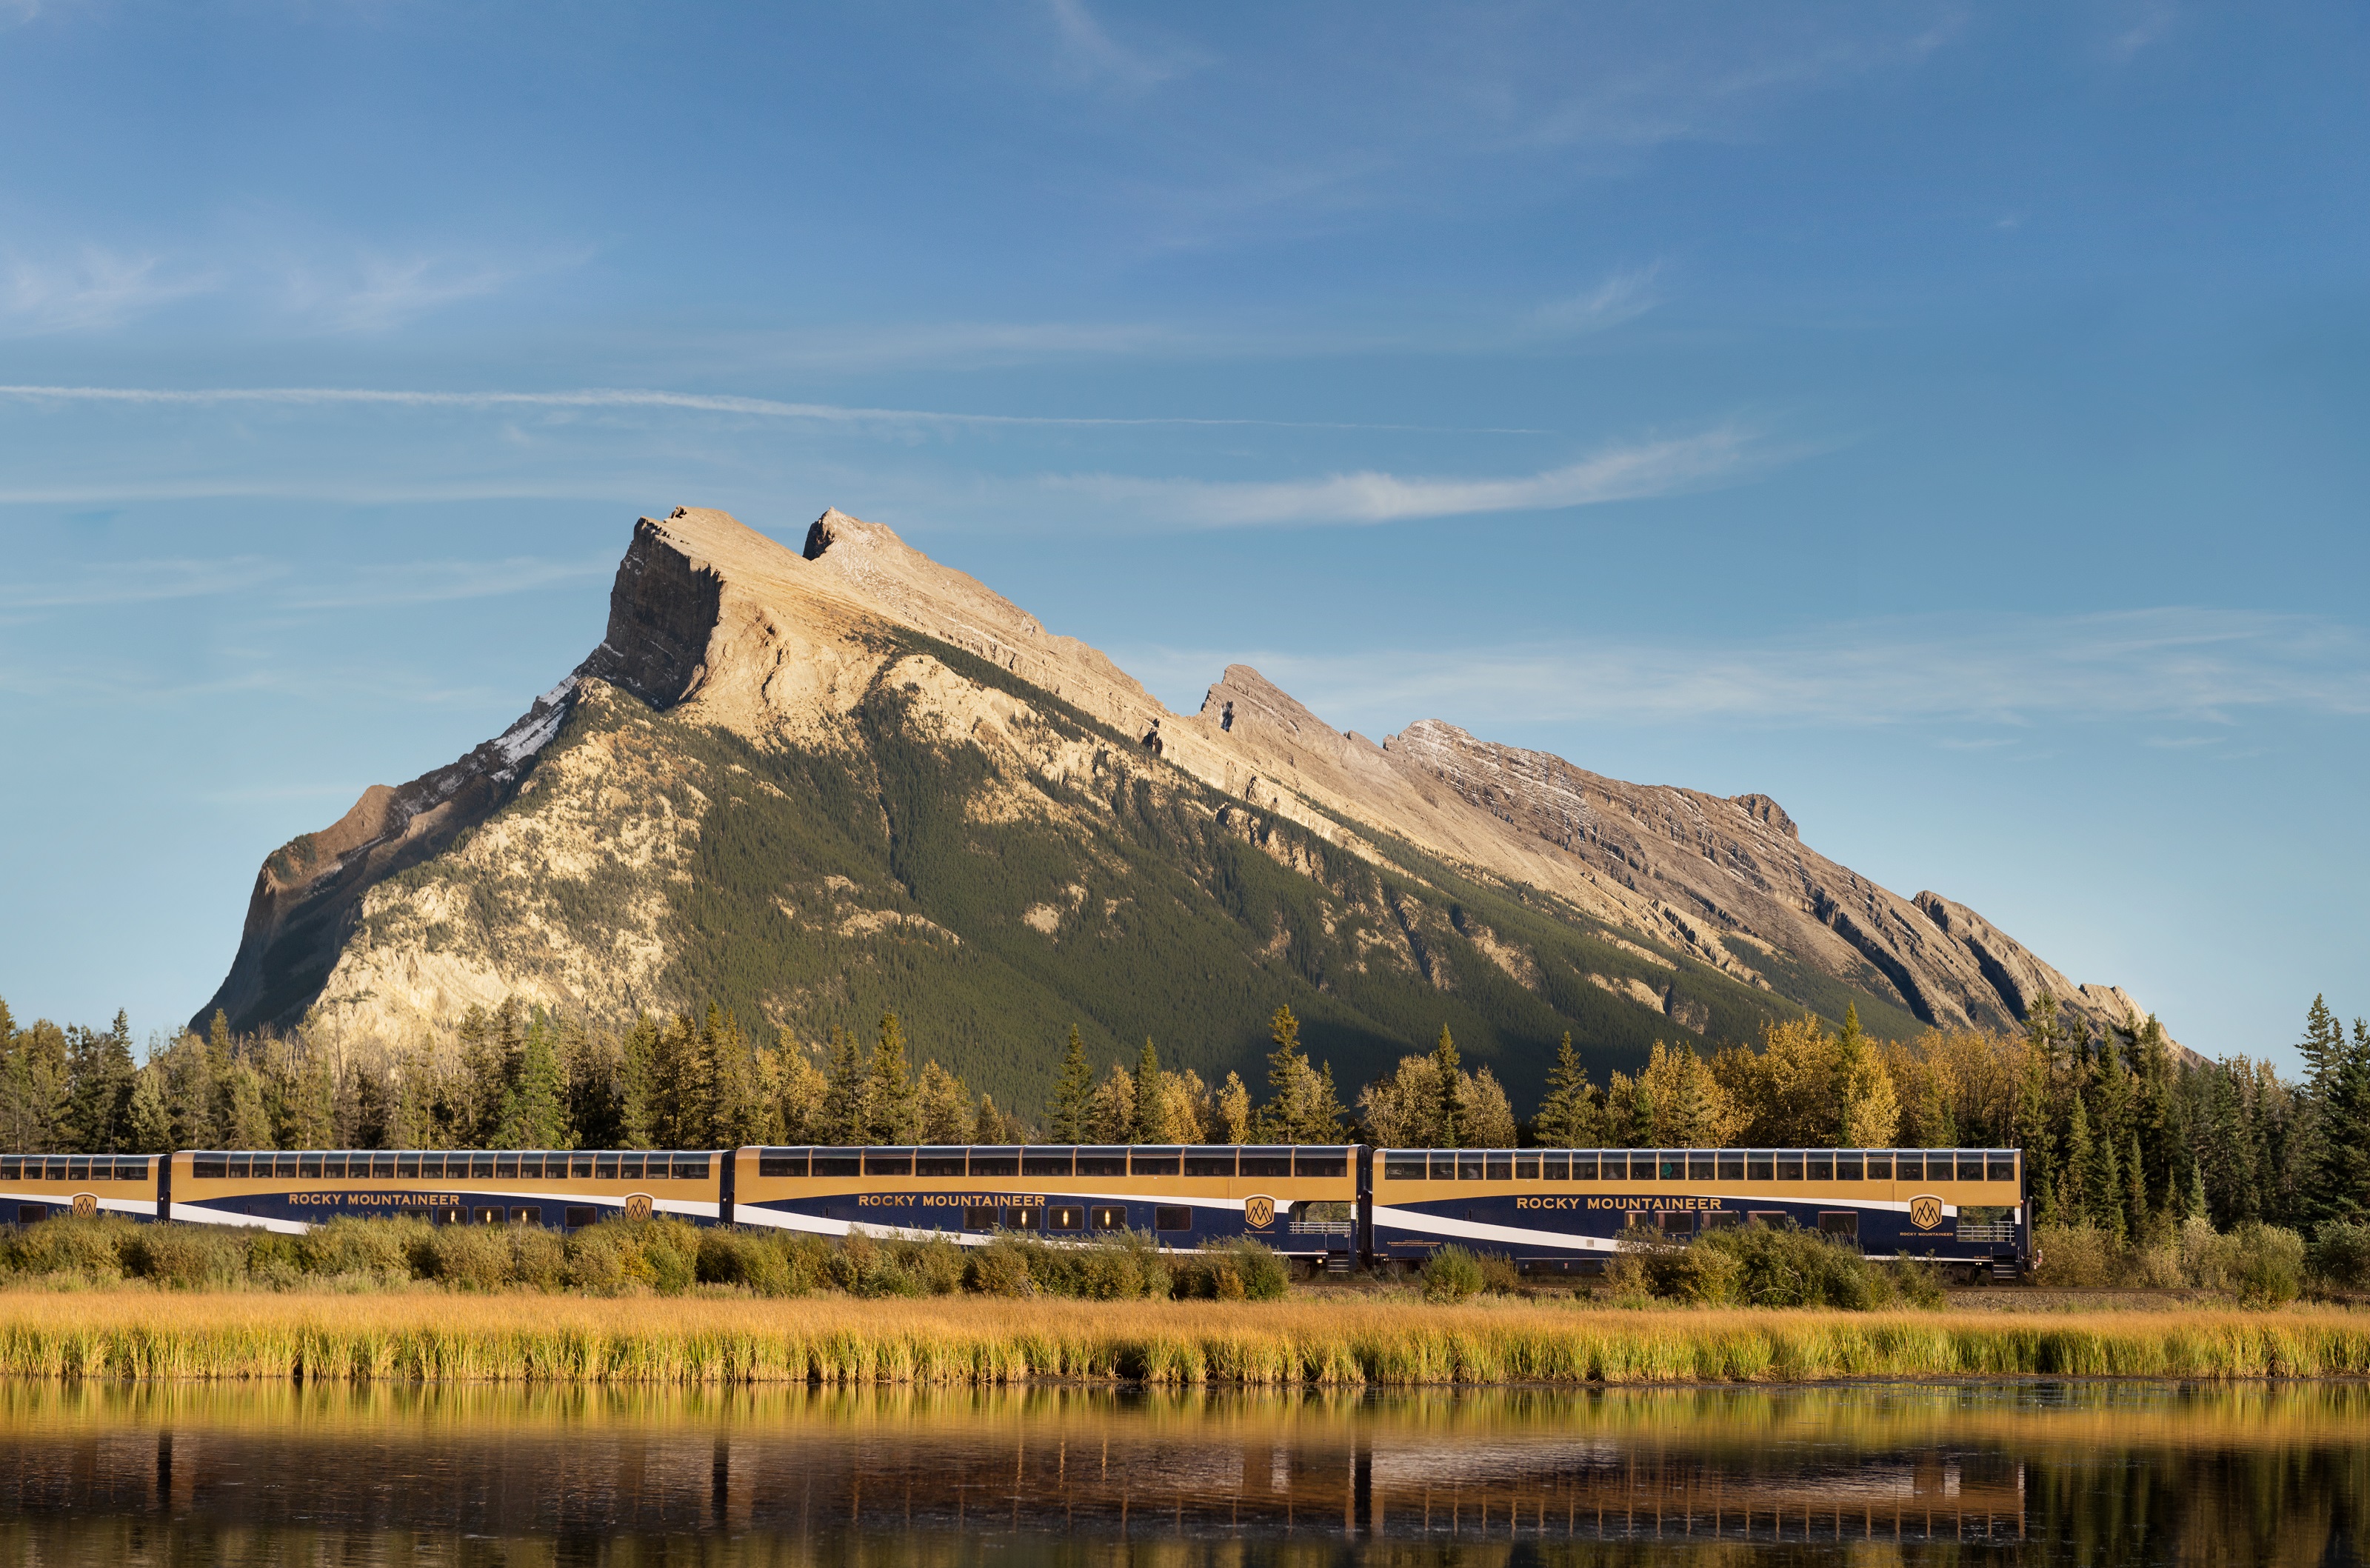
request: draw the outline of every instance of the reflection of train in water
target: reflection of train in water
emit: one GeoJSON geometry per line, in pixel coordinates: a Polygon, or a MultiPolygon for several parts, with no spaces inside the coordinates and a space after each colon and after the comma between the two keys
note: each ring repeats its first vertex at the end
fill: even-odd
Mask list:
{"type": "Polygon", "coordinates": [[[0,1156],[0,1216],[30,1222],[64,1210],[300,1230],[336,1216],[416,1215],[438,1223],[528,1223],[569,1229],[617,1216],[767,1226],[824,1235],[942,1233],[970,1243],[1013,1231],[1056,1241],[1132,1230],[1183,1251],[1247,1237],[1337,1272],[1364,1263],[1415,1262],[1444,1244],[1512,1256],[1526,1272],[1590,1274],[1622,1249],[1753,1222],[1821,1229],[1876,1256],[1927,1256],[1968,1274],[2018,1274],[2031,1257],[2021,1162],[2017,1150],[1715,1149],[1376,1149],[1357,1146],[751,1147],[721,1151],[185,1151],[164,1157],[0,1156]]]}

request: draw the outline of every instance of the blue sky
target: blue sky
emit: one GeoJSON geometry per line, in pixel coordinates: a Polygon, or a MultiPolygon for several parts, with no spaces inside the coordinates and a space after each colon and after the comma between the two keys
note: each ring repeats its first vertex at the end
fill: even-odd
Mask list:
{"type": "Polygon", "coordinates": [[[2128,986],[2194,1046],[2287,1060],[2310,996],[2370,1012],[2364,945],[2370,487],[2370,17],[2354,6],[1115,6],[1081,4],[788,8],[0,2],[0,990],[20,1015],[171,1027],[227,968],[257,865],[273,846],[494,734],[598,640],[608,576],[636,514],[708,503],[790,540],[827,504],[880,522],[1113,655],[1184,709],[1228,661],[1252,662],[1339,724],[1379,735],[1431,716],[1622,778],[1776,795],[1818,847],[1906,894],[1929,887],[1970,904],[2076,976],[2128,986]]]}

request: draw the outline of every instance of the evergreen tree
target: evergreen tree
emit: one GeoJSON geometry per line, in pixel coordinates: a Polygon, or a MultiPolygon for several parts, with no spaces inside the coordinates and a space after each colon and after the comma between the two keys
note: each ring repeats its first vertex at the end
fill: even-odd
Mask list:
{"type": "Polygon", "coordinates": [[[1074,1144],[1084,1139],[1094,1092],[1093,1070],[1086,1056],[1078,1025],[1072,1024],[1049,1108],[1049,1134],[1055,1142],[1074,1144]]]}
{"type": "Polygon", "coordinates": [[[1146,1036],[1133,1078],[1134,1117],[1128,1142],[1149,1144],[1183,1141],[1167,1124],[1163,1073],[1154,1041],[1146,1036]]]}
{"type": "Polygon", "coordinates": [[[1535,1124],[1538,1142],[1551,1147],[1596,1147],[1602,1139],[1602,1115],[1586,1072],[1574,1052],[1569,1030],[1562,1033],[1557,1059],[1547,1077],[1547,1091],[1535,1124]]]}
{"type": "Polygon", "coordinates": [[[2090,1172],[2095,1152],[2087,1108],[2078,1093],[2072,1098],[2065,1146],[2065,1180],[2059,1187],[2059,1222],[2077,1227],[2091,1223],[2094,1217],[2090,1199],[2090,1172]]]}
{"type": "Polygon", "coordinates": [[[835,1146],[857,1146],[864,1143],[870,1118],[866,1092],[869,1080],[854,1033],[835,1025],[832,1032],[829,1055],[828,1085],[814,1136],[818,1143],[835,1146]]]}
{"type": "Polygon", "coordinates": [[[926,1062],[916,1083],[915,1097],[918,1122],[917,1142],[931,1145],[961,1145],[972,1142],[973,1120],[969,1093],[963,1083],[934,1060],[926,1062]]]}
{"type": "Polygon", "coordinates": [[[831,1079],[810,1060],[806,1051],[785,1028],[778,1032],[777,1046],[767,1056],[764,1077],[765,1089],[775,1106],[783,1141],[788,1144],[829,1144],[832,1140],[825,1129],[825,1109],[831,1079]]]}
{"type": "Polygon", "coordinates": [[[70,1086],[66,1113],[66,1131],[75,1149],[88,1153],[115,1152],[126,1137],[125,1120],[133,1086],[134,1068],[131,1055],[128,1017],[120,1010],[109,1032],[102,1032],[77,1026],[68,1032],[67,1076],[70,1086]]]}
{"type": "Polygon", "coordinates": [[[971,1142],[986,1145],[1021,1145],[1031,1141],[1030,1129],[1017,1118],[1005,1113],[996,1105],[992,1095],[982,1095],[971,1142]]]}
{"type": "Polygon", "coordinates": [[[1901,1117],[1896,1091],[1863,1030],[1854,1004],[1847,1004],[1845,1020],[1835,1044],[1835,1115],[1829,1138],[1835,1147],[1891,1147],[1901,1117]]]}
{"type": "Polygon", "coordinates": [[[2089,1137],[2089,1158],[2085,1171],[2085,1202],[2092,1223],[2120,1242],[2126,1238],[2126,1213],[2123,1198],[2123,1160],[2111,1134],[2103,1127],[2089,1137]]]}
{"type": "Polygon", "coordinates": [[[2337,1048],[2315,1092],[2323,1133],[2318,1148],[2318,1167],[2311,1185],[2315,1197],[2310,1212],[2318,1221],[2361,1221],[2370,1216],[2370,1021],[2356,1018],[2350,1039],[2337,1048]]]}
{"type": "Polygon", "coordinates": [[[880,1020],[867,1088],[869,1143],[879,1145],[909,1145],[917,1137],[918,1113],[915,1100],[903,1032],[897,1014],[890,1010],[880,1020]]]}
{"type": "Polygon", "coordinates": [[[1461,1070],[1461,1057],[1447,1024],[1443,1024],[1432,1055],[1437,1108],[1432,1122],[1433,1147],[1446,1148],[1465,1147],[1462,1115],[1464,1075],[1461,1070]]]}
{"type": "Polygon", "coordinates": [[[233,1149],[265,1149],[274,1147],[274,1131],[266,1100],[264,1078],[251,1063],[242,1057],[234,1057],[220,1078],[222,1104],[220,1122],[225,1147],[233,1149]]]}
{"type": "Polygon", "coordinates": [[[2144,1240],[2150,1233],[2150,1208],[2138,1133],[2127,1134],[2123,1159],[2123,1172],[2125,1231],[2134,1241],[2144,1240]]]}
{"type": "Polygon", "coordinates": [[[567,1149],[575,1146],[566,1123],[565,1083],[545,1016],[539,1008],[525,1026],[521,1044],[521,1067],[517,1085],[506,1091],[497,1147],[523,1149],[567,1149]]]}
{"type": "Polygon", "coordinates": [[[137,1071],[129,1099],[125,1119],[125,1136],[121,1147],[125,1152],[153,1154],[167,1152],[175,1148],[172,1111],[167,1099],[166,1068],[153,1061],[137,1071]]]}
{"type": "Polygon", "coordinates": [[[658,1147],[655,1140],[664,1112],[662,1076],[662,1032],[657,1021],[646,1011],[639,1013],[623,1044],[620,1072],[618,1144],[625,1148],[644,1149],[658,1147]]]}
{"type": "Polygon", "coordinates": [[[1251,1099],[1248,1087],[1237,1072],[1230,1071],[1215,1095],[1213,1107],[1214,1134],[1221,1143],[1241,1145],[1249,1141],[1253,1117],[1251,1099]]]}

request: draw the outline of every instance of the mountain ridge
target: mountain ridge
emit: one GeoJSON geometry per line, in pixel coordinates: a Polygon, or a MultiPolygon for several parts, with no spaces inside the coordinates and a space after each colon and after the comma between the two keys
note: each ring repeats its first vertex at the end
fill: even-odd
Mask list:
{"type": "MultiPolygon", "coordinates": [[[[826,510],[796,551],[719,512],[683,508],[639,522],[616,577],[603,642],[500,737],[402,787],[374,786],[339,823],[275,850],[259,873],[237,958],[201,1020],[221,1008],[236,1028],[281,1027],[326,1011],[343,1028],[403,1036],[512,990],[558,1007],[684,1006],[690,970],[733,973],[733,941],[773,940],[744,909],[742,936],[684,924],[707,890],[772,876],[765,854],[694,878],[705,835],[772,801],[737,792],[745,776],[787,799],[791,774],[846,815],[846,845],[807,839],[831,824],[785,815],[777,831],[805,845],[784,862],[870,889],[873,903],[825,917],[778,875],[786,919],[863,947],[840,955],[847,983],[896,971],[915,941],[944,948],[930,963],[986,963],[1039,1013],[1055,1007],[1045,956],[1010,944],[1018,928],[1060,941],[1087,906],[1066,892],[1007,911],[972,901],[961,835],[1020,835],[1051,869],[1064,856],[1162,882],[1199,925],[1168,933],[1190,947],[1250,917],[1224,901],[1234,842],[1302,882],[1269,888],[1271,921],[1306,930],[1241,933],[1246,958],[1337,1002],[1360,1055],[1387,1055],[1410,986],[1482,1010],[1474,1026],[1521,1041],[1596,1006],[1563,987],[1564,969],[1669,1032],[1731,1033],[1754,993],[1773,1015],[1854,997],[1882,1028],[2014,1029],[2043,993],[2100,1032],[2141,1011],[2123,991],[2074,983],[1972,910],[1928,890],[1905,899],[1812,850],[1777,801],[1627,783],[1426,719],[1378,742],[1335,729],[1248,665],[1228,666],[1192,714],[1173,713],[1106,655],[911,548],[888,528],[826,510]],[[942,862],[898,882],[899,767],[971,790],[942,862]],[[512,878],[537,852],[584,872],[553,882],[530,926],[462,897],[453,877],[512,878]],[[755,750],[669,771],[669,753],[708,755],[708,733],[755,750]],[[1136,791],[1177,824],[1131,816],[1118,791],[1136,791]],[[1501,939],[1476,900],[1532,933],[1526,943],[1501,939]],[[582,892],[605,878],[630,921],[582,892]]],[[[780,961],[813,980],[808,1001],[747,995],[783,1027],[809,1028],[828,1002],[823,960],[801,948],[780,961]]],[[[1057,885],[1105,884],[1104,903],[1125,903],[1127,878],[1105,867],[1057,885]]],[[[1605,1015],[1606,1052],[1634,1051],[1627,1015],[1605,1015]]]]}

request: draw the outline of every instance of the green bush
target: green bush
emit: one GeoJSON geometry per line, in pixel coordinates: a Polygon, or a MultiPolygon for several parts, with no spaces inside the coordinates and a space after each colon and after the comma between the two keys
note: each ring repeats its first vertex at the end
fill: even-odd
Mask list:
{"type": "Polygon", "coordinates": [[[512,1257],[510,1239],[502,1227],[448,1225],[434,1228],[428,1250],[431,1274],[452,1289],[487,1291],[499,1290],[510,1281],[512,1257]]]}
{"type": "Polygon", "coordinates": [[[1246,1238],[1218,1244],[1200,1251],[1167,1254],[1168,1293],[1179,1298],[1208,1298],[1228,1300],[1269,1300],[1283,1298],[1289,1292],[1289,1272],[1283,1260],[1263,1243],[1246,1238]]]}
{"type": "Polygon", "coordinates": [[[407,1283],[414,1277],[415,1263],[426,1263],[432,1255],[431,1227],[417,1219],[338,1217],[302,1236],[281,1239],[290,1244],[280,1251],[305,1274],[326,1276],[365,1275],[386,1285],[407,1283]]]}
{"type": "Polygon", "coordinates": [[[510,1280],[515,1284],[547,1293],[562,1288],[567,1275],[567,1254],[564,1241],[557,1233],[537,1224],[508,1227],[511,1253],[510,1280]]]}
{"type": "Polygon", "coordinates": [[[2349,1290],[2370,1288],[2370,1222],[2330,1221],[2319,1226],[2307,1255],[2307,1271],[2317,1285],[2325,1288],[2349,1290]]]}
{"type": "Polygon", "coordinates": [[[1462,1302],[1480,1291],[1486,1286],[1486,1277],[1478,1260],[1468,1250],[1448,1245],[1433,1251],[1426,1260],[1421,1270],[1424,1297],[1436,1302],[1462,1302]]]}
{"type": "Polygon", "coordinates": [[[1895,1295],[1906,1305],[1925,1309],[1939,1309],[1945,1304],[1946,1295],[1939,1278],[1938,1266],[1929,1262],[1904,1256],[1894,1260],[1885,1267],[1884,1274],[1895,1295]]]}
{"type": "Polygon", "coordinates": [[[1722,1304],[1736,1299],[1744,1270],[1744,1260],[1739,1251],[1716,1245],[1714,1233],[1695,1243],[1658,1242],[1640,1250],[1639,1260],[1646,1286],[1658,1297],[1695,1304],[1722,1304]]]}
{"type": "Polygon", "coordinates": [[[2038,1262],[2033,1274],[2037,1283],[2057,1288],[2103,1288],[2116,1281],[2119,1259],[2111,1237],[2090,1226],[2042,1225],[2033,1228],[2032,1240],[2038,1262]]]}
{"type": "Polygon", "coordinates": [[[184,1289],[226,1289],[240,1284],[247,1275],[250,1235],[244,1230],[201,1224],[154,1223],[141,1227],[126,1253],[132,1271],[164,1287],[184,1289]]]}
{"type": "Polygon", "coordinates": [[[1030,1297],[1037,1293],[1024,1244],[1013,1237],[998,1237],[988,1244],[969,1250],[964,1262],[964,1287],[984,1296],[1008,1297],[1030,1297]]]}
{"type": "Polygon", "coordinates": [[[685,1294],[696,1282],[700,1231],[687,1222],[671,1217],[655,1217],[643,1222],[622,1221],[634,1229],[650,1287],[663,1297],[685,1294]]]}
{"type": "Polygon", "coordinates": [[[2249,1221],[2238,1228],[2225,1239],[2231,1245],[2226,1266],[2231,1286],[2243,1303],[2258,1306],[2277,1306],[2295,1300],[2301,1290],[2306,1253],[2304,1239],[2295,1231],[2249,1221]]]}
{"type": "Polygon", "coordinates": [[[64,1216],[12,1229],[5,1251],[9,1272],[37,1275],[67,1275],[84,1283],[101,1284],[120,1281],[125,1271],[127,1251],[132,1249],[139,1227],[135,1222],[110,1215],[85,1218],[64,1216]]]}
{"type": "MultiPolygon", "coordinates": [[[[1862,1311],[1889,1303],[1896,1293],[1893,1278],[1864,1257],[1854,1244],[1813,1230],[1790,1227],[1771,1228],[1756,1222],[1709,1231],[1681,1251],[1708,1254],[1696,1268],[1717,1271],[1708,1256],[1725,1257],[1734,1263],[1726,1297],[1697,1297],[1694,1299],[1729,1299],[1763,1307],[1824,1307],[1862,1311]]],[[[1654,1283],[1655,1263],[1651,1249],[1646,1255],[1647,1278],[1658,1295],[1672,1294],[1654,1283]]],[[[1701,1288],[1711,1288],[1718,1275],[1708,1273],[1701,1288]]]]}

